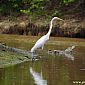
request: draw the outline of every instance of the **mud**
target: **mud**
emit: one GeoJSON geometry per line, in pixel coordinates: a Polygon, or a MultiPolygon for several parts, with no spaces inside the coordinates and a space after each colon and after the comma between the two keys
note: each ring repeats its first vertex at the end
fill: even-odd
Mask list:
{"type": "MultiPolygon", "coordinates": [[[[11,34],[26,35],[33,35],[34,36],[43,35],[47,33],[49,29],[49,23],[47,22],[48,23],[43,23],[38,21],[38,23],[26,21],[17,22],[15,21],[16,22],[10,21],[5,20],[4,23],[2,20],[0,23],[0,34],[11,34]]],[[[75,20],[74,19],[70,20],[65,20],[65,22],[63,24],[59,23],[54,25],[51,33],[51,36],[57,36],[72,37],[81,38],[85,38],[85,25],[84,21],[79,20],[75,20]]]]}

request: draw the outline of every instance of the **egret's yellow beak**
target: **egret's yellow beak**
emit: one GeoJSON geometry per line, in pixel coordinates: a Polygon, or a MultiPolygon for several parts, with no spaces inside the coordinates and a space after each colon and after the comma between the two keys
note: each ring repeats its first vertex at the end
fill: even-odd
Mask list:
{"type": "Polygon", "coordinates": [[[65,21],[62,19],[57,17],[58,20],[65,21]]]}

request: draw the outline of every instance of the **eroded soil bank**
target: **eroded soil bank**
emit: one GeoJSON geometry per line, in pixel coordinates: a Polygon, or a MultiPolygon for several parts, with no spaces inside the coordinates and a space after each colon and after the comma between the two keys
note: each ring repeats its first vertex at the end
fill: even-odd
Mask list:
{"type": "MultiPolygon", "coordinates": [[[[0,20],[0,34],[11,34],[26,35],[32,35],[36,36],[39,35],[43,35],[47,33],[49,29],[50,20],[44,18],[40,18],[36,20],[31,20],[26,17],[20,17],[12,19],[8,18],[5,18],[0,20]]],[[[73,18],[68,18],[64,17],[62,18],[66,21],[63,22],[59,21],[59,22],[55,20],[54,22],[52,31],[51,36],[57,36],[72,37],[81,38],[85,38],[85,19],[83,18],[75,18],[77,17],[73,18]]]]}

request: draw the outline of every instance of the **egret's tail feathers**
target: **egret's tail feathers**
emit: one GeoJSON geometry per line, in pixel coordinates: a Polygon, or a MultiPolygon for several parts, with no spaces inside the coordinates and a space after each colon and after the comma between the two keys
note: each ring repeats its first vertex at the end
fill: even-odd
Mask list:
{"type": "Polygon", "coordinates": [[[32,54],[34,52],[34,48],[32,48],[31,50],[32,54]]]}

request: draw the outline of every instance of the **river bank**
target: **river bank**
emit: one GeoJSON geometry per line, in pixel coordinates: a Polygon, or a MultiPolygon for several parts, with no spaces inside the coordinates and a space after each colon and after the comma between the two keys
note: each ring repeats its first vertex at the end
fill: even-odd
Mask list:
{"type": "MultiPolygon", "coordinates": [[[[0,22],[0,34],[11,34],[26,35],[31,35],[36,36],[43,35],[47,33],[49,29],[50,19],[42,18],[40,18],[35,20],[31,20],[26,16],[20,16],[22,17],[6,18],[6,17],[1,19],[0,22]]],[[[85,38],[85,19],[83,18],[84,19],[80,18],[74,18],[66,16],[67,17],[61,17],[65,20],[63,24],[63,22],[54,22],[53,28],[52,31],[51,36],[59,36],[68,37],[81,38],[85,38]]]]}

